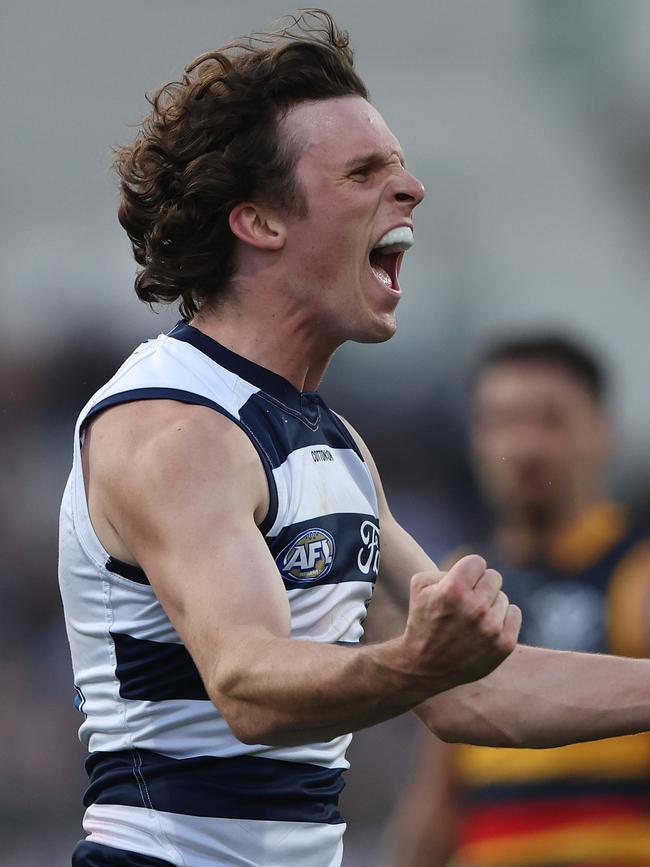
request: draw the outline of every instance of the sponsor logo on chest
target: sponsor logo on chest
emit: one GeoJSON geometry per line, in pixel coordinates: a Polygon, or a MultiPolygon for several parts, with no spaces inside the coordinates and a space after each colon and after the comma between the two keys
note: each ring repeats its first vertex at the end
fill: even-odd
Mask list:
{"type": "Polygon", "coordinates": [[[333,562],[336,548],[334,540],[331,534],[321,528],[312,528],[301,533],[281,552],[276,561],[282,574],[288,579],[308,583],[320,580],[330,572],[333,562]]]}
{"type": "MultiPolygon", "coordinates": [[[[276,558],[277,565],[284,578],[292,582],[303,584],[313,584],[321,581],[331,572],[337,551],[337,546],[331,533],[319,526],[302,531],[286,546],[276,558]]],[[[344,542],[339,558],[343,555],[344,562],[339,564],[339,569],[343,571],[338,580],[346,580],[345,573],[350,572],[349,579],[353,576],[355,564],[361,574],[374,580],[379,572],[380,552],[380,527],[371,520],[364,520],[358,527],[356,545],[351,536],[344,542]]],[[[351,526],[344,534],[351,534],[355,532],[351,526]]]]}
{"type": "Polygon", "coordinates": [[[360,571],[365,575],[372,573],[376,578],[379,571],[380,551],[380,531],[378,526],[369,520],[365,520],[361,525],[360,530],[360,534],[363,545],[358,553],[357,560],[357,564],[360,571]]]}
{"type": "Polygon", "coordinates": [[[312,449],[310,453],[312,458],[314,462],[318,463],[323,462],[334,462],[334,457],[332,453],[329,449],[319,448],[317,449],[312,449]]]}

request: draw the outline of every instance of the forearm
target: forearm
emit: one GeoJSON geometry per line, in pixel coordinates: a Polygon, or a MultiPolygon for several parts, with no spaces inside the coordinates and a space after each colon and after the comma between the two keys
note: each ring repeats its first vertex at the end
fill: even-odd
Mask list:
{"type": "Polygon", "coordinates": [[[241,740],[287,745],[329,740],[339,735],[378,723],[413,708],[427,697],[442,691],[450,685],[442,677],[426,676],[409,671],[399,639],[362,647],[349,647],[272,637],[249,639],[240,642],[236,655],[215,665],[206,683],[210,696],[241,740]]]}
{"type": "Polygon", "coordinates": [[[417,709],[417,713],[429,727],[445,740],[483,745],[538,748],[561,746],[568,743],[631,734],[650,729],[650,661],[600,655],[551,650],[520,645],[494,672],[476,683],[463,685],[427,701],[417,709]]]}
{"type": "Polygon", "coordinates": [[[291,639],[278,617],[275,630],[251,621],[220,629],[215,645],[210,642],[194,643],[210,696],[240,739],[250,742],[295,743],[323,740],[394,717],[436,694],[484,677],[515,649],[521,616],[500,591],[500,575],[487,568],[481,557],[471,556],[461,559],[446,575],[433,571],[415,574],[411,579],[409,612],[403,634],[377,644],[353,648],[291,639]]]}

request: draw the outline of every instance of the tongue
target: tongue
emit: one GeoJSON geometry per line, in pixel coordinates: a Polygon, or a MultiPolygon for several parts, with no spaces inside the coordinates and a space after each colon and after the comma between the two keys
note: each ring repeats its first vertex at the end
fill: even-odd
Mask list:
{"type": "Polygon", "coordinates": [[[373,251],[370,260],[370,264],[373,272],[379,281],[387,287],[399,292],[400,288],[397,275],[399,254],[395,253],[385,253],[383,254],[378,251],[373,251]]]}
{"type": "Polygon", "coordinates": [[[392,288],[393,284],[390,274],[382,267],[378,265],[371,265],[373,272],[380,282],[381,282],[389,288],[392,288]]]}

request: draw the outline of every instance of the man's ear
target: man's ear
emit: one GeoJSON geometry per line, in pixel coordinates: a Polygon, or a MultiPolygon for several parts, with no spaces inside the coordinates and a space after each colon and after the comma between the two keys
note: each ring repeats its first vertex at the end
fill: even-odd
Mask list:
{"type": "Polygon", "coordinates": [[[268,209],[250,202],[239,202],[231,211],[229,215],[229,224],[232,232],[241,241],[256,248],[271,251],[280,250],[286,242],[286,225],[279,216],[268,209]]]}

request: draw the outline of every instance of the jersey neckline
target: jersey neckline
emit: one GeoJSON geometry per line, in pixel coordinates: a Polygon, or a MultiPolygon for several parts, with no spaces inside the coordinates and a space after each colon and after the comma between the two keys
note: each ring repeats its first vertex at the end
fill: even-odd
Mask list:
{"type": "Polygon", "coordinates": [[[221,366],[255,386],[290,409],[300,414],[310,421],[317,419],[320,399],[320,392],[300,391],[282,376],[234,352],[200,330],[180,320],[167,336],[190,344],[221,366]]]}

